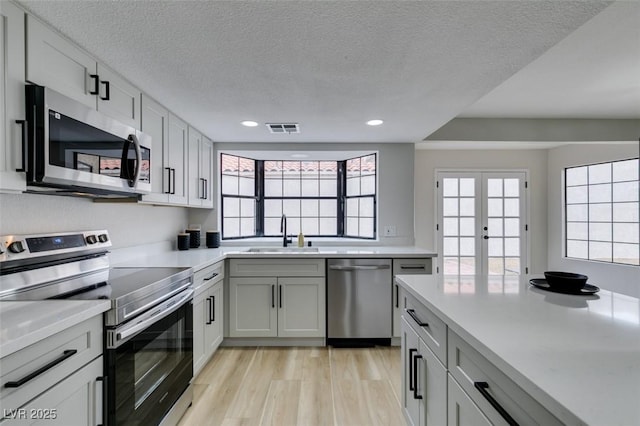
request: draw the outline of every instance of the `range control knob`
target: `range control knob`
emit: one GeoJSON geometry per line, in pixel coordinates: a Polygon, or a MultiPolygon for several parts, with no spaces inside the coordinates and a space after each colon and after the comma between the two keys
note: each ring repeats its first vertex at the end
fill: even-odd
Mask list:
{"type": "Polygon", "coordinates": [[[107,234],[100,234],[98,237],[99,241],[103,243],[110,241],[107,234]]]}
{"type": "Polygon", "coordinates": [[[95,235],[88,235],[86,238],[87,243],[91,245],[97,243],[97,239],[95,235]]]}
{"type": "Polygon", "coordinates": [[[23,245],[22,241],[15,241],[11,243],[10,243],[8,247],[9,251],[11,251],[13,253],[20,253],[25,251],[24,245],[23,245]]]}

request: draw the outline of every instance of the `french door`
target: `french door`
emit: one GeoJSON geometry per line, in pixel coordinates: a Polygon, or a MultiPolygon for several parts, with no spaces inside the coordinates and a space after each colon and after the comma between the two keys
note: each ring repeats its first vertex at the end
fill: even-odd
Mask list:
{"type": "Polygon", "coordinates": [[[436,230],[438,237],[438,273],[458,275],[520,275],[528,272],[527,245],[526,232],[528,228],[526,214],[526,172],[437,172],[437,223],[436,230]]]}

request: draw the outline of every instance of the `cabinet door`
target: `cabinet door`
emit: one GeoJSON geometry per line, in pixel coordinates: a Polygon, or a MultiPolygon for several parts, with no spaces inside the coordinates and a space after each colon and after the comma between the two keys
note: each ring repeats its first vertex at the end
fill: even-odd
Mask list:
{"type": "Polygon", "coordinates": [[[187,205],[187,184],[186,177],[188,154],[188,127],[186,123],[174,115],[169,112],[169,134],[168,161],[167,166],[169,169],[169,183],[170,187],[169,202],[173,204],[187,205]]]}
{"type": "Polygon", "coordinates": [[[168,110],[158,103],[143,94],[141,104],[142,111],[141,116],[141,131],[152,136],[151,163],[150,175],[152,188],[152,193],[143,196],[142,200],[146,202],[153,202],[168,203],[168,198],[170,173],[167,169],[168,153],[168,130],[169,114],[168,110]]]}
{"type": "Polygon", "coordinates": [[[213,174],[214,170],[213,164],[214,158],[214,149],[213,142],[207,138],[203,136],[202,139],[200,153],[200,176],[203,180],[204,185],[203,196],[201,206],[207,208],[213,208],[213,196],[214,178],[213,174]]]}
{"type": "Polygon", "coordinates": [[[103,383],[101,379],[103,375],[103,359],[101,355],[93,361],[55,385],[27,404],[19,409],[4,413],[5,419],[0,423],[4,426],[47,425],[81,426],[102,424],[103,396],[103,383]]]}
{"type": "Polygon", "coordinates": [[[393,324],[392,337],[401,337],[401,315],[403,307],[401,302],[400,289],[398,284],[394,282],[392,287],[393,293],[392,297],[393,309],[393,324]]]}
{"type": "Polygon", "coordinates": [[[25,120],[25,100],[24,87],[25,65],[25,13],[10,2],[2,1],[0,7],[0,90],[3,94],[3,98],[0,102],[0,191],[23,192],[26,188],[25,174],[15,170],[22,168],[23,159],[21,146],[22,142],[22,128],[15,120],[25,120]]]}
{"type": "Polygon", "coordinates": [[[222,282],[220,282],[213,286],[209,293],[207,298],[209,311],[210,316],[206,322],[205,335],[205,350],[208,359],[214,353],[222,341],[223,337],[223,287],[222,282]]]}
{"type": "Polygon", "coordinates": [[[448,413],[448,426],[480,426],[484,425],[491,426],[493,425],[450,375],[448,377],[448,392],[447,390],[448,400],[447,407],[448,413]]]}
{"type": "Polygon", "coordinates": [[[97,101],[97,109],[105,114],[110,116],[121,122],[129,125],[137,129],[141,129],[140,105],[141,91],[118,75],[108,67],[98,64],[99,86],[99,91],[97,101]]]}
{"type": "Polygon", "coordinates": [[[89,92],[97,88],[97,79],[89,76],[97,74],[97,61],[62,36],[47,27],[31,15],[27,15],[26,22],[26,80],[52,89],[66,96],[76,100],[92,108],[96,108],[96,95],[89,92]]]}
{"type": "Polygon", "coordinates": [[[414,392],[415,388],[415,380],[416,376],[413,369],[414,359],[420,348],[420,342],[417,334],[403,318],[401,324],[401,348],[402,360],[401,364],[402,372],[402,406],[405,418],[408,424],[415,426],[420,424],[421,401],[415,398],[414,392]]]}
{"type": "Polygon", "coordinates": [[[193,373],[195,377],[205,364],[206,364],[207,358],[205,354],[205,336],[206,324],[208,317],[208,301],[207,294],[204,293],[194,299],[193,306],[193,373]]]}
{"type": "Polygon", "coordinates": [[[325,283],[323,278],[278,278],[278,337],[325,337],[325,283]]]}
{"type": "Polygon", "coordinates": [[[423,406],[421,412],[421,425],[432,426],[445,425],[447,417],[447,397],[446,393],[447,381],[447,371],[437,358],[421,339],[419,352],[422,357],[416,364],[418,368],[418,393],[423,399],[423,406]]]}
{"type": "Polygon", "coordinates": [[[189,206],[201,207],[202,202],[204,186],[201,180],[199,161],[202,136],[196,129],[189,127],[188,130],[188,164],[186,173],[187,177],[188,202],[189,206]]]}
{"type": "Polygon", "coordinates": [[[277,337],[277,314],[276,295],[277,279],[272,277],[267,278],[230,278],[229,283],[230,292],[229,297],[229,337],[277,337]]]}

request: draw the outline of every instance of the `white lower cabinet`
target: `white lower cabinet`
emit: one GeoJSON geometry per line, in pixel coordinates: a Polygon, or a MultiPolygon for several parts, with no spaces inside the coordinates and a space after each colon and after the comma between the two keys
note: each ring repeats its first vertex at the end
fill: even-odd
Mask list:
{"type": "Polygon", "coordinates": [[[0,406],[2,415],[0,425],[48,425],[81,426],[102,424],[103,406],[103,329],[102,314],[57,333],[23,349],[0,359],[0,406]]]}
{"type": "Polygon", "coordinates": [[[223,340],[223,294],[224,262],[218,262],[194,273],[194,283],[195,293],[193,305],[193,327],[194,331],[193,344],[193,364],[194,376],[198,374],[212,356],[223,340]]]}
{"type": "Polygon", "coordinates": [[[393,274],[394,280],[392,288],[393,290],[392,300],[393,306],[393,337],[400,337],[401,333],[401,315],[404,308],[400,295],[400,290],[399,286],[395,281],[395,275],[407,275],[428,274],[432,273],[432,258],[397,258],[393,260],[393,274]]]}
{"type": "Polygon", "coordinates": [[[402,372],[403,376],[402,397],[402,405],[405,418],[410,425],[437,426],[446,424],[447,414],[447,373],[446,369],[406,320],[402,319],[401,327],[402,349],[402,372]]]}
{"type": "Polygon", "coordinates": [[[230,337],[325,337],[325,287],[324,278],[310,277],[270,277],[258,278],[249,277],[245,278],[230,278],[230,337]]]}
{"type": "Polygon", "coordinates": [[[407,422],[412,425],[443,425],[456,426],[509,425],[532,426],[536,425],[559,426],[563,424],[541,404],[465,340],[452,330],[445,321],[410,293],[401,288],[401,303],[404,307],[401,320],[402,370],[402,405],[407,422]]]}
{"type": "Polygon", "coordinates": [[[447,393],[448,403],[448,426],[491,426],[492,424],[477,406],[463,390],[453,378],[449,375],[448,382],[448,389],[447,393]]]}
{"type": "Polygon", "coordinates": [[[16,410],[3,412],[4,418],[0,423],[3,426],[45,425],[78,426],[99,425],[103,424],[102,417],[103,383],[102,378],[103,360],[101,356],[85,366],[22,407],[16,410]]]}

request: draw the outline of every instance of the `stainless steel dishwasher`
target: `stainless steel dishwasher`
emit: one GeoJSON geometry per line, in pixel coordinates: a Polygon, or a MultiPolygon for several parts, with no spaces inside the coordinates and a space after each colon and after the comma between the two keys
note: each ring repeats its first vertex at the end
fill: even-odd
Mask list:
{"type": "Polygon", "coordinates": [[[327,294],[327,344],[335,346],[356,346],[389,345],[392,334],[392,272],[390,259],[329,259],[327,265],[328,271],[327,294]]]}

